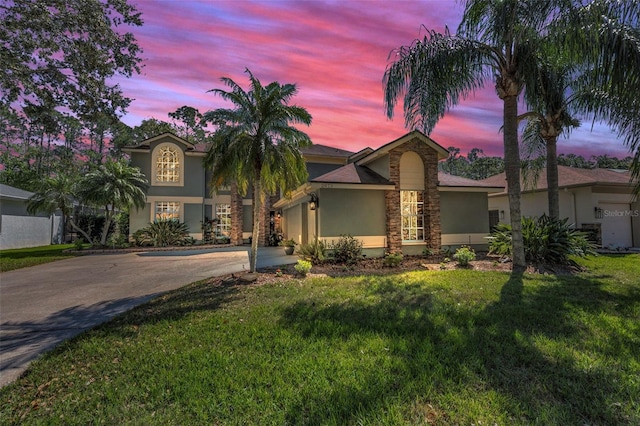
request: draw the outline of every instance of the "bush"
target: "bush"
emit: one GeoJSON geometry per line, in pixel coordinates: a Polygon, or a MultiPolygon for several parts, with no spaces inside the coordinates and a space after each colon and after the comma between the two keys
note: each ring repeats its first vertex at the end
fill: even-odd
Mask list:
{"type": "Polygon", "coordinates": [[[403,257],[402,253],[388,253],[385,257],[383,263],[385,267],[395,267],[399,266],[403,259],[403,257]]]}
{"type": "Polygon", "coordinates": [[[107,241],[107,245],[112,248],[124,248],[129,247],[127,236],[121,233],[117,232],[110,235],[107,241]]]}
{"type": "Polygon", "coordinates": [[[349,235],[341,235],[340,239],[336,243],[332,243],[329,248],[333,251],[333,257],[336,262],[347,264],[353,264],[359,261],[362,257],[362,242],[349,235]]]}
{"type": "Polygon", "coordinates": [[[176,220],[162,220],[151,223],[146,227],[134,233],[134,240],[136,245],[141,246],[147,246],[151,245],[156,247],[173,246],[179,246],[192,245],[194,242],[193,238],[189,236],[189,229],[187,225],[176,220]]]}
{"type": "Polygon", "coordinates": [[[294,267],[297,273],[304,277],[308,274],[312,266],[312,263],[306,260],[300,259],[294,267]]]}
{"type": "Polygon", "coordinates": [[[470,248],[465,246],[461,246],[463,247],[458,248],[452,257],[457,261],[459,266],[468,266],[470,261],[476,260],[476,255],[474,251],[470,248]]]}
{"type": "Polygon", "coordinates": [[[306,260],[310,261],[314,264],[320,264],[326,260],[326,251],[325,246],[323,242],[319,240],[315,240],[314,242],[306,244],[301,244],[297,252],[298,254],[306,260]]]}
{"type": "MultiPolygon", "coordinates": [[[[557,220],[544,215],[538,218],[522,218],[522,228],[526,261],[544,264],[571,265],[575,263],[568,258],[572,255],[583,257],[595,254],[595,247],[588,239],[588,234],[574,229],[567,223],[569,219],[557,220]]],[[[503,224],[499,224],[489,238],[489,252],[501,255],[511,256],[511,226],[503,224]]]]}
{"type": "Polygon", "coordinates": [[[79,251],[83,249],[84,239],[80,238],[76,238],[73,243],[74,245],[74,249],[79,251]]]}

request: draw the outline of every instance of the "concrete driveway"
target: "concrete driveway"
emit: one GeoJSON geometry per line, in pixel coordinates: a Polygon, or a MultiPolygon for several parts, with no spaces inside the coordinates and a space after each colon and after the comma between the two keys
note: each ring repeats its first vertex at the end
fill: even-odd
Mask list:
{"type": "MultiPolygon", "coordinates": [[[[27,367],[32,360],[61,342],[163,293],[202,279],[249,270],[248,248],[231,247],[222,249],[195,250],[97,255],[89,255],[3,273],[0,277],[0,387],[15,380],[27,367]]],[[[297,262],[297,256],[284,256],[281,248],[261,248],[258,255],[258,268],[297,262]]]]}

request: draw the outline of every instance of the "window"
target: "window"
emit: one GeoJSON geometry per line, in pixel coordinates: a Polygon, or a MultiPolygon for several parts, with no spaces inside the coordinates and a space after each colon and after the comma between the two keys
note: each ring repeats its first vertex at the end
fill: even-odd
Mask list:
{"type": "Polygon", "coordinates": [[[180,162],[177,150],[169,146],[164,146],[159,148],[159,152],[156,159],[156,182],[179,182],[180,174],[180,162]]]}
{"type": "Polygon", "coordinates": [[[499,210],[490,210],[489,213],[489,228],[492,233],[494,229],[499,223],[500,221],[499,213],[499,210]]]}
{"type": "Polygon", "coordinates": [[[163,186],[182,186],[184,175],[184,155],[183,151],[172,143],[162,143],[154,148],[152,158],[152,162],[151,166],[152,172],[152,185],[163,186]]]}
{"type": "Polygon", "coordinates": [[[415,242],[424,241],[424,196],[422,191],[401,191],[402,238],[403,242],[415,242]]]}
{"type": "Polygon", "coordinates": [[[170,220],[174,219],[176,220],[180,220],[180,202],[164,201],[162,202],[156,202],[155,207],[155,220],[170,220]]]}
{"type": "Polygon", "coordinates": [[[215,211],[216,217],[217,219],[215,236],[225,235],[223,236],[230,236],[231,232],[231,204],[216,204],[215,211]]]}

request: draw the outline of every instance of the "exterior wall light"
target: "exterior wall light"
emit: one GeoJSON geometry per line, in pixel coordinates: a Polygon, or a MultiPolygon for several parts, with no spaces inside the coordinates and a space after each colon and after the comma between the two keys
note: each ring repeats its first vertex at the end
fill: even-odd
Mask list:
{"type": "Polygon", "coordinates": [[[500,219],[504,219],[505,215],[505,214],[504,210],[501,210],[500,213],[500,219]]]}
{"type": "Polygon", "coordinates": [[[310,194],[309,209],[312,210],[316,210],[319,204],[319,202],[318,197],[316,193],[312,193],[310,194]]]}

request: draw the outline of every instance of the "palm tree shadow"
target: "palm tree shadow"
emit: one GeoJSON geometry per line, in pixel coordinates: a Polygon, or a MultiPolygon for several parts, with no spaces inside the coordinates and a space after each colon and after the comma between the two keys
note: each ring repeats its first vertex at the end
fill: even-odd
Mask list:
{"type": "MultiPolygon", "coordinates": [[[[626,418],[609,402],[609,395],[626,394],[620,386],[622,372],[582,368],[571,355],[552,353],[542,342],[565,345],[564,340],[579,340],[580,330],[571,316],[574,309],[598,313],[609,303],[630,307],[640,300],[640,294],[625,296],[611,294],[601,289],[598,279],[550,279],[549,285],[530,289],[525,285],[527,278],[524,274],[512,274],[502,287],[499,299],[480,310],[461,308],[445,304],[419,284],[403,285],[392,277],[379,277],[368,283],[370,293],[380,297],[375,304],[353,301],[327,305],[306,300],[283,310],[281,324],[310,339],[325,338],[329,346],[332,339],[375,333],[390,342],[403,342],[392,351],[394,359],[403,366],[397,373],[382,378],[380,371],[360,371],[362,385],[349,388],[342,384],[333,389],[330,395],[307,392],[302,403],[291,408],[287,416],[289,422],[321,423],[337,418],[347,423],[356,421],[351,407],[360,407],[360,415],[384,405],[387,399],[405,395],[410,390],[424,385],[415,380],[436,380],[428,386],[449,391],[447,382],[457,383],[478,380],[505,397],[504,410],[518,416],[523,423],[534,422],[543,410],[551,420],[601,424],[621,424],[626,418]],[[433,371],[445,371],[445,376],[433,379],[433,371]],[[443,311],[449,316],[446,324],[440,321],[443,311]],[[338,323],[339,327],[327,326],[338,323]]],[[[614,344],[640,357],[640,351],[631,336],[616,336],[614,344]]],[[[613,349],[603,344],[602,352],[613,349]]],[[[417,393],[409,398],[421,398],[417,393]]]]}

